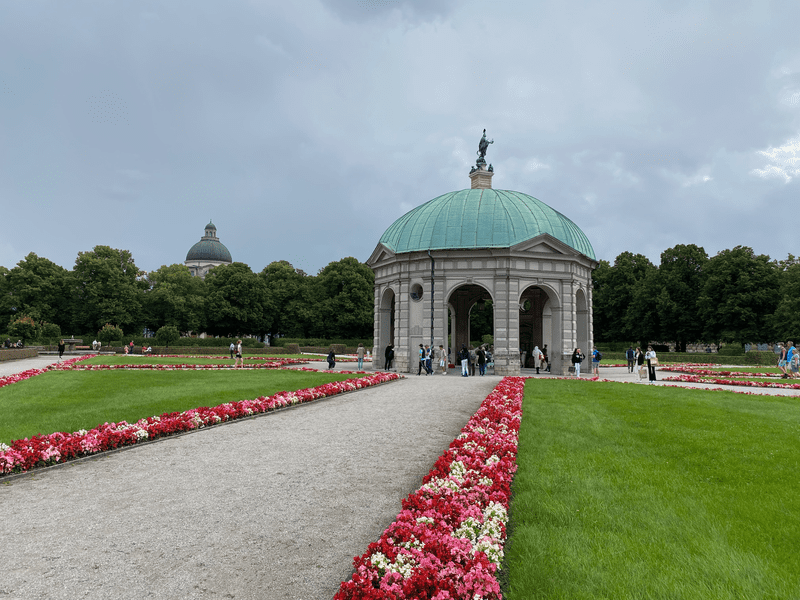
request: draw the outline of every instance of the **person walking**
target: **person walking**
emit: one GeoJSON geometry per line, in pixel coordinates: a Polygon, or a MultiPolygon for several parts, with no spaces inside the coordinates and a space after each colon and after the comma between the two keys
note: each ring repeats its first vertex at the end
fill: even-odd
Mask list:
{"type": "Polygon", "coordinates": [[[229,348],[230,352],[230,358],[233,359],[234,359],[235,349],[235,345],[233,341],[232,341],[229,348]]]}
{"type": "Polygon", "coordinates": [[[638,346],[635,351],[635,360],[639,376],[639,380],[644,378],[644,354],[638,346]]]}
{"type": "Polygon", "coordinates": [[[581,352],[580,348],[575,348],[571,358],[572,363],[575,371],[576,377],[580,377],[580,369],[582,361],[585,359],[585,355],[581,352]]]}
{"type": "Polygon", "coordinates": [[[534,366],[536,370],[536,374],[540,374],[540,370],[542,363],[542,354],[537,344],[536,346],[535,344],[532,355],[533,353],[534,366]]]}
{"type": "Polygon", "coordinates": [[[331,348],[327,356],[328,369],[333,370],[335,366],[335,353],[333,348],[331,348]]]}
{"type": "Polygon", "coordinates": [[[234,368],[243,368],[244,364],[242,353],[242,341],[240,338],[237,342],[235,350],[235,363],[234,368]]]}
{"type": "Polygon", "coordinates": [[[129,345],[129,354],[133,355],[134,353],[134,342],[132,339],[129,345]]]}
{"type": "Polygon", "coordinates": [[[468,351],[469,349],[469,368],[470,376],[475,376],[475,369],[476,359],[477,359],[474,347],[470,345],[468,351]]]}
{"type": "Polygon", "coordinates": [[[645,359],[647,363],[648,374],[648,378],[650,385],[656,381],[656,375],[655,368],[658,363],[657,355],[652,346],[648,346],[648,350],[645,355],[645,359]]]}
{"type": "Polygon", "coordinates": [[[628,372],[632,374],[634,370],[634,366],[635,354],[633,349],[631,346],[626,352],[626,356],[628,367],[628,372]]]}
{"type": "Polygon", "coordinates": [[[439,345],[439,353],[438,357],[442,376],[447,374],[448,359],[447,354],[443,346],[444,345],[439,345]]]}
{"type": "Polygon", "coordinates": [[[385,350],[385,362],[384,371],[389,371],[391,368],[394,356],[394,344],[388,344],[385,350]]]}
{"type": "Polygon", "coordinates": [[[541,351],[543,358],[543,367],[547,367],[545,369],[546,372],[551,372],[551,367],[549,359],[548,354],[547,344],[545,344],[541,351]]]}
{"type": "Polygon", "coordinates": [[[779,346],[780,350],[779,356],[778,365],[779,370],[783,373],[781,378],[787,378],[788,376],[786,371],[786,367],[787,361],[786,362],[787,351],[782,342],[779,346]]]}
{"type": "Polygon", "coordinates": [[[362,343],[358,343],[357,354],[358,369],[359,371],[363,370],[363,365],[365,353],[365,349],[362,343]]]}
{"type": "Polygon", "coordinates": [[[419,344],[418,355],[418,376],[420,376],[423,368],[424,368],[425,352],[423,344],[419,344]]]}
{"type": "Polygon", "coordinates": [[[787,371],[787,378],[793,378],[797,376],[798,372],[797,368],[797,364],[798,352],[794,345],[792,341],[788,341],[786,345],[786,368],[791,370],[791,376],[787,371]]]}
{"type": "Polygon", "coordinates": [[[63,356],[63,354],[65,350],[65,343],[63,339],[61,339],[58,345],[58,350],[59,362],[60,362],[63,356]]]}

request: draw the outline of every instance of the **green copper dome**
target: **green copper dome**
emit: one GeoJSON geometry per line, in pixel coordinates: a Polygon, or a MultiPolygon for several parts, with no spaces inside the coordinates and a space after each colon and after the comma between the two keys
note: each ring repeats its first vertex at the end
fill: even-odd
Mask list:
{"type": "Polygon", "coordinates": [[[431,200],[407,213],[391,225],[380,238],[380,243],[396,253],[444,249],[508,248],[543,234],[548,234],[595,261],[595,255],[589,240],[579,227],[569,219],[539,200],[519,192],[490,189],[470,189],[447,193],[431,200]]]}
{"type": "Polygon", "coordinates": [[[192,246],[186,256],[186,261],[193,260],[205,260],[218,261],[232,263],[232,258],[228,249],[219,241],[208,239],[203,239],[192,246]]]}

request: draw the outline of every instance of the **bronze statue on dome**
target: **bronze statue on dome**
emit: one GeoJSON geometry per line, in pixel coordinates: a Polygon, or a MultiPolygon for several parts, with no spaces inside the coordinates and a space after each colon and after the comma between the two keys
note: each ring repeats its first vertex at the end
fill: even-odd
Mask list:
{"type": "Polygon", "coordinates": [[[483,135],[479,143],[478,155],[481,162],[486,162],[482,160],[486,157],[485,156],[488,149],[488,145],[493,143],[494,140],[488,141],[486,135],[486,131],[484,128],[483,135]]]}

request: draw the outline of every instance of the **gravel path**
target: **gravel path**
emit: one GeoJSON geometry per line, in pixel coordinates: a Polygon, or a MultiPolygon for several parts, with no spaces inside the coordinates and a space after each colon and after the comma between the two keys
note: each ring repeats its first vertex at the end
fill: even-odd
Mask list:
{"type": "Polygon", "coordinates": [[[454,375],[409,378],[257,418],[225,425],[33,474],[0,484],[0,600],[37,598],[66,599],[189,598],[330,599],[351,573],[352,557],[362,554],[399,513],[401,499],[416,489],[428,470],[501,378],[485,376],[466,379],[454,375]]]}

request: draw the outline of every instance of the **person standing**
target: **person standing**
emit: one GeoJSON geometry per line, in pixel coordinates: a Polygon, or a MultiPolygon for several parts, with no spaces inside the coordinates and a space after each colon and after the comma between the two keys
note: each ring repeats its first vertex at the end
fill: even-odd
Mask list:
{"type": "Polygon", "coordinates": [[[235,349],[235,345],[233,341],[232,341],[230,345],[230,358],[233,359],[234,359],[235,349]]]}
{"type": "Polygon", "coordinates": [[[592,364],[593,370],[595,375],[599,377],[599,364],[602,358],[601,354],[595,346],[592,352],[592,364]]]}
{"type": "Polygon", "coordinates": [[[581,352],[580,348],[575,348],[571,358],[572,363],[575,371],[576,377],[580,377],[580,372],[581,362],[585,359],[585,355],[581,352]]]}
{"type": "Polygon", "coordinates": [[[541,352],[543,357],[543,366],[546,366],[545,371],[549,373],[551,370],[548,354],[547,344],[546,343],[543,347],[541,352]]]}
{"type": "Polygon", "coordinates": [[[426,375],[432,375],[434,372],[432,364],[433,358],[433,348],[429,345],[425,345],[425,365],[426,375]]]}
{"type": "Polygon", "coordinates": [[[424,365],[424,348],[423,344],[419,344],[418,353],[418,376],[420,376],[424,365]]]}
{"type": "Polygon", "coordinates": [[[645,359],[647,363],[648,375],[648,379],[651,384],[656,381],[656,377],[655,368],[658,363],[656,352],[653,350],[652,346],[648,346],[648,350],[645,355],[645,359]]]}
{"type": "Polygon", "coordinates": [[[469,377],[469,352],[467,348],[466,344],[464,344],[459,352],[458,356],[461,363],[462,371],[462,377],[469,377]]]}
{"type": "Polygon", "coordinates": [[[133,355],[134,353],[134,342],[132,339],[129,345],[129,354],[133,355]]]}
{"type": "Polygon", "coordinates": [[[61,339],[58,345],[58,350],[59,362],[60,362],[63,356],[63,354],[65,350],[65,343],[63,339],[61,339]]]}
{"type": "Polygon", "coordinates": [[[534,362],[534,366],[536,370],[536,374],[540,374],[540,370],[542,362],[542,356],[541,351],[537,345],[535,345],[532,353],[534,362]]]}
{"type": "Polygon", "coordinates": [[[635,354],[633,349],[631,346],[626,352],[626,357],[628,365],[628,372],[632,374],[634,370],[634,366],[635,354]]]}
{"type": "Polygon", "coordinates": [[[363,343],[359,343],[357,350],[358,371],[363,370],[363,365],[365,353],[365,349],[363,343]]]}
{"type": "Polygon", "coordinates": [[[385,350],[385,362],[384,371],[390,371],[391,367],[394,356],[394,344],[388,344],[385,350]]]}
{"type": "Polygon", "coordinates": [[[474,347],[470,345],[469,348],[469,368],[470,376],[475,376],[476,353],[474,347]]]}
{"type": "Polygon", "coordinates": [[[635,351],[635,360],[639,374],[639,379],[644,379],[644,354],[638,346],[635,351]]]}
{"type": "Polygon", "coordinates": [[[438,357],[442,376],[447,374],[448,359],[447,354],[443,346],[444,345],[439,345],[439,353],[438,357]]]}
{"type": "Polygon", "coordinates": [[[234,368],[243,368],[244,364],[242,353],[242,339],[237,340],[235,359],[235,363],[234,368]]]}
{"type": "Polygon", "coordinates": [[[484,376],[486,367],[486,355],[482,345],[480,346],[476,352],[477,361],[479,369],[480,376],[484,376]]]}

